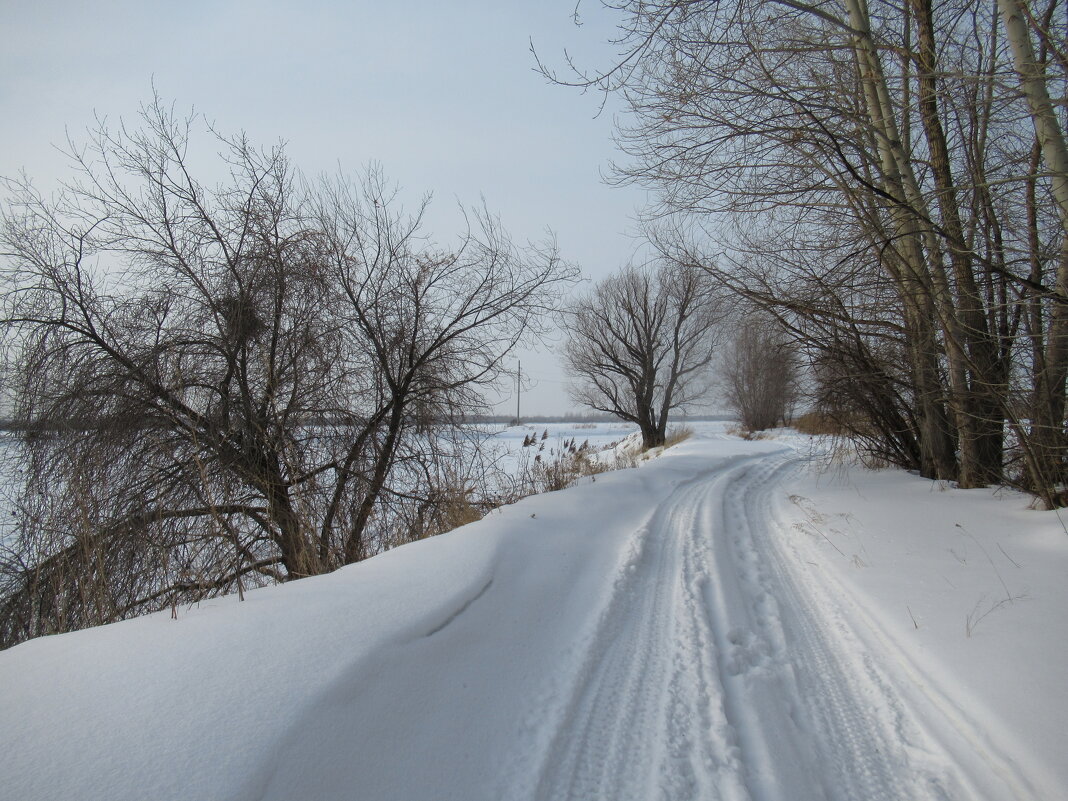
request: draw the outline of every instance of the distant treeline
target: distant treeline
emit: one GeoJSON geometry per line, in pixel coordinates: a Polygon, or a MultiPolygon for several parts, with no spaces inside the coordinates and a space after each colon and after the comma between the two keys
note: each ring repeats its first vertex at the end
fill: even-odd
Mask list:
{"type": "MultiPolygon", "coordinates": [[[[500,424],[505,425],[555,423],[620,423],[625,422],[616,416],[604,413],[599,414],[568,414],[557,416],[548,415],[538,416],[524,416],[517,422],[515,416],[503,415],[476,415],[469,418],[470,423],[500,424]]],[[[669,419],[673,422],[725,421],[734,418],[729,414],[708,414],[706,415],[683,415],[673,416],[669,419]]]]}
{"type": "MultiPolygon", "coordinates": [[[[13,432],[84,431],[119,425],[136,428],[139,421],[133,419],[113,420],[90,419],[72,420],[24,420],[9,418],[0,418],[0,431],[13,432]]],[[[622,423],[620,418],[607,414],[566,414],[562,415],[544,415],[524,416],[517,424],[516,417],[507,415],[470,415],[466,420],[472,424],[515,425],[519,424],[622,423]]],[[[306,419],[307,426],[321,426],[338,427],[360,425],[358,421],[329,417],[317,417],[306,419]]],[[[673,421],[680,422],[721,421],[732,419],[730,415],[722,414],[672,416],[673,421]]],[[[148,425],[149,421],[143,419],[142,424],[148,425]]]]}

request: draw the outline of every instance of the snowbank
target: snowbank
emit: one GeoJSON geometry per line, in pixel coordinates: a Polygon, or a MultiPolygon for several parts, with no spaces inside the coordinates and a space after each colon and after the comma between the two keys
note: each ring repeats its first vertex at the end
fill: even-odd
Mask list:
{"type": "MultiPolygon", "coordinates": [[[[952,490],[894,471],[788,469],[810,445],[806,439],[747,442],[724,436],[722,425],[698,426],[696,437],[635,468],[585,479],[572,489],[526,499],[452,533],[400,548],[336,573],[200,605],[87,631],[38,639],[0,653],[0,788],[11,799],[449,799],[549,798],[543,787],[566,782],[572,744],[599,760],[599,743],[566,727],[587,725],[576,701],[612,705],[617,695],[575,695],[575,687],[598,688],[603,677],[625,676],[629,693],[650,692],[641,704],[672,725],[671,699],[662,682],[649,687],[624,664],[602,665],[598,657],[655,659],[612,635],[636,628],[657,643],[681,624],[626,621],[633,593],[662,593],[655,606],[667,621],[678,621],[674,598],[705,599],[730,588],[670,570],[674,552],[657,538],[686,532],[689,570],[699,571],[707,528],[746,524],[754,538],[771,538],[820,617],[813,626],[853,633],[865,650],[839,660],[885,678],[937,741],[969,744],[952,754],[965,773],[1000,772],[1018,797],[1068,798],[1063,721],[1068,710],[1063,670],[1068,644],[1068,537],[1054,514],[1029,511],[1025,497],[1009,493],[952,490]],[[768,489],[745,507],[741,491],[764,480],[768,489]],[[641,554],[664,553],[658,573],[631,579],[654,565],[641,554]]],[[[655,664],[713,707],[757,724],[756,711],[730,710],[762,681],[793,687],[790,642],[751,654],[737,624],[693,608],[723,654],[710,657],[695,640],[655,664]],[[721,689],[691,680],[679,655],[689,653],[706,676],[719,659],[721,689]]],[[[738,584],[758,589],[776,578],[745,547],[737,564],[709,549],[718,571],[740,570],[738,584]]],[[[625,745],[675,764],[667,734],[641,729],[626,733],[625,745]]],[[[806,767],[796,761],[786,767],[806,777],[829,761],[806,767]]],[[[744,599],[739,594],[715,608],[724,616],[744,599]]],[[[664,775],[674,783],[687,778],[681,766],[664,775]]],[[[744,755],[731,779],[744,784],[744,755]]],[[[780,763],[772,740],[764,763],[780,763]]],[[[625,797],[645,798],[643,785],[631,787],[625,797]]],[[[705,718],[685,705],[696,726],[705,718]]],[[[908,760],[932,759],[905,749],[908,760]]]]}

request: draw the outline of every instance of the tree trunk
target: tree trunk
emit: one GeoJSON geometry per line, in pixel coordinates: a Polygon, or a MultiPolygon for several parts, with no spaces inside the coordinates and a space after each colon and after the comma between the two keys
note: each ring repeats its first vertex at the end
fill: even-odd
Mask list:
{"type": "Polygon", "coordinates": [[[372,476],[362,502],[358,508],[356,516],[345,544],[344,555],[344,564],[350,564],[359,561],[365,557],[366,537],[366,528],[375,505],[385,485],[385,481],[392,467],[403,421],[404,405],[398,402],[393,406],[384,440],[377,455],[372,476]]]}
{"type": "MultiPolygon", "coordinates": [[[[918,32],[916,57],[919,69],[919,110],[930,155],[930,161],[947,249],[957,291],[952,313],[959,324],[946,327],[946,337],[962,336],[962,341],[952,343],[954,368],[958,371],[955,392],[959,394],[956,404],[960,411],[959,430],[961,460],[958,481],[964,487],[982,486],[1001,481],[1001,450],[1004,420],[1003,401],[1004,387],[998,376],[998,349],[991,336],[982,299],[975,277],[970,251],[965,242],[948,147],[938,108],[937,53],[931,0],[910,0],[918,32]]],[[[938,253],[929,253],[929,259],[940,258],[938,253]]]]}
{"type": "MultiPolygon", "coordinates": [[[[844,0],[853,31],[853,39],[867,112],[879,151],[884,189],[891,199],[889,215],[894,225],[894,235],[903,268],[897,282],[904,303],[912,308],[917,343],[910,350],[914,359],[913,372],[918,381],[917,394],[921,404],[921,425],[923,461],[938,479],[958,479],[960,472],[951,450],[948,454],[945,432],[940,432],[943,416],[938,365],[939,353],[946,356],[951,384],[955,427],[959,428],[966,417],[961,403],[968,395],[966,380],[966,356],[947,275],[939,260],[939,243],[928,225],[920,222],[930,217],[912,167],[909,154],[905,152],[878,51],[870,32],[870,22],[865,4],[860,0],[844,0]],[[940,347],[934,332],[935,314],[945,334],[945,347],[940,347]]],[[[974,465],[973,438],[961,438],[970,447],[966,459],[974,465]]]]}
{"type": "Polygon", "coordinates": [[[1044,66],[1036,60],[1024,11],[1019,0],[997,0],[1005,24],[1022,90],[1027,100],[1040,151],[1050,177],[1050,184],[1065,238],[1057,271],[1054,296],[1046,337],[1046,350],[1036,371],[1031,434],[1035,456],[1033,463],[1037,491],[1046,498],[1047,504],[1064,502],[1054,498],[1053,486],[1064,481],[1064,461],[1066,446],[1064,433],[1065,383],[1068,372],[1068,238],[1068,147],[1047,89],[1044,66]]]}
{"type": "Polygon", "coordinates": [[[643,448],[647,450],[665,444],[665,426],[659,425],[655,411],[651,404],[640,403],[637,410],[637,418],[643,441],[643,448]]]}
{"type": "Polygon", "coordinates": [[[323,573],[325,568],[319,559],[309,531],[305,530],[300,516],[294,509],[275,455],[269,451],[262,456],[259,481],[268,504],[270,517],[279,530],[278,545],[289,578],[300,578],[323,573]]]}

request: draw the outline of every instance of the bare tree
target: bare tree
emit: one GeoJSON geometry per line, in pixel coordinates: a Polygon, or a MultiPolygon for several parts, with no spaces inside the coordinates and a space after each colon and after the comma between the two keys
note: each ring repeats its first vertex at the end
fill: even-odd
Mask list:
{"type": "Polygon", "coordinates": [[[698,268],[664,262],[655,271],[631,266],[595,285],[591,293],[573,302],[566,311],[565,365],[574,380],[572,398],[590,408],[612,413],[639,426],[646,449],[664,444],[669,413],[702,398],[709,388],[708,368],[717,346],[717,306],[713,292],[714,284],[706,272],[698,268]]]}
{"type": "Polygon", "coordinates": [[[720,373],[723,384],[723,398],[745,428],[751,431],[760,431],[786,422],[797,396],[798,362],[796,348],[774,319],[753,312],[746,317],[736,329],[720,363],[720,373]]]}
{"type": "Polygon", "coordinates": [[[702,246],[685,249],[716,256],[702,263],[749,302],[756,302],[788,324],[848,407],[851,429],[923,474],[972,486],[1008,481],[1037,493],[1048,505],[1063,504],[1068,448],[1064,419],[1068,307],[1063,124],[1053,112],[1068,83],[1063,0],[955,4],[846,0],[837,5],[795,0],[604,1],[620,14],[617,59],[602,70],[545,73],[562,83],[622,94],[632,113],[622,118],[618,139],[627,158],[614,175],[657,190],[650,218],[675,222],[702,246]]]}
{"type": "Polygon", "coordinates": [[[19,417],[25,422],[15,523],[5,540],[0,587],[0,646],[37,634],[90,625],[254,585],[323,573],[403,541],[414,510],[436,502],[448,487],[464,484],[465,459],[451,435],[465,414],[482,409],[481,389],[498,379],[505,354],[523,337],[536,336],[555,308],[557,291],[572,274],[552,246],[518,249],[491,215],[481,213],[453,246],[435,244],[422,229],[422,211],[406,216],[378,173],[308,188],[279,149],[258,150],[241,137],[221,138],[230,180],[212,189],[196,180],[187,154],[192,120],[176,119],[158,100],[144,110],[144,128],[97,129],[88,147],[74,151],[76,176],[54,200],[43,197],[28,182],[12,183],[2,229],[5,270],[4,318],[19,417]]]}

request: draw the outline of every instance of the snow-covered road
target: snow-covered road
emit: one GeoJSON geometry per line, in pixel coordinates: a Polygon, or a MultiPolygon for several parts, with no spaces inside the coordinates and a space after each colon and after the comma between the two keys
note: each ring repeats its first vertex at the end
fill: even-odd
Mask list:
{"type": "Polygon", "coordinates": [[[906,704],[827,597],[795,578],[796,555],[784,550],[771,514],[773,496],[782,495],[782,478],[796,467],[797,457],[785,452],[725,459],[695,475],[663,500],[639,532],[578,675],[572,694],[538,774],[536,799],[751,799],[755,801],[815,799],[964,799],[1020,797],[993,771],[964,777],[947,750],[927,733],[920,713],[906,704]]]}
{"type": "Polygon", "coordinates": [[[821,561],[820,550],[794,519],[804,501],[786,489],[804,467],[805,455],[782,442],[741,442],[712,431],[637,469],[599,476],[581,487],[526,500],[456,533],[403,548],[330,576],[252,593],[245,604],[227,601],[184,613],[177,624],[161,616],[39,641],[0,654],[0,679],[8,690],[0,702],[0,785],[12,798],[441,799],[644,799],[815,800],[1029,799],[1042,797],[1058,779],[1037,786],[1004,746],[1013,734],[985,732],[942,683],[932,682],[821,561]]]}

